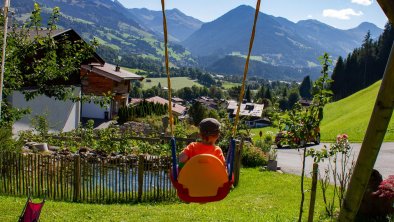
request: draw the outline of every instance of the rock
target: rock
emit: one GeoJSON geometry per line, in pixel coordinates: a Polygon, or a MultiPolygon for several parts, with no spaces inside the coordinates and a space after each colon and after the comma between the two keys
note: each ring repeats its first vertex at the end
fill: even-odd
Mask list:
{"type": "Polygon", "coordinates": [[[38,143],[36,142],[26,142],[25,145],[26,146],[30,149],[34,149],[35,147],[34,146],[38,143]]]}
{"type": "Polygon", "coordinates": [[[31,153],[32,151],[28,146],[24,146],[21,148],[21,152],[24,153],[31,153]]]}
{"type": "Polygon", "coordinates": [[[66,149],[64,149],[60,151],[59,150],[58,154],[67,156],[70,155],[71,155],[71,154],[70,150],[66,149]]]}
{"type": "Polygon", "coordinates": [[[84,153],[88,153],[92,151],[93,150],[87,147],[80,147],[80,150],[79,148],[78,153],[81,153],[79,154],[84,153]]]}
{"type": "Polygon", "coordinates": [[[51,151],[57,151],[61,149],[59,148],[61,147],[55,146],[48,145],[48,149],[51,151]]]}
{"type": "Polygon", "coordinates": [[[38,150],[40,152],[47,152],[49,151],[47,143],[38,143],[34,145],[34,148],[38,150]]]}

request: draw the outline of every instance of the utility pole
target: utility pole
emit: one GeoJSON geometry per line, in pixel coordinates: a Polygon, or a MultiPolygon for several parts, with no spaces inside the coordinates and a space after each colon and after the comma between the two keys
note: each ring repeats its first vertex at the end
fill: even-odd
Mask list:
{"type": "Polygon", "coordinates": [[[3,17],[4,15],[4,31],[3,42],[2,55],[1,66],[0,85],[0,121],[1,119],[1,111],[3,98],[3,83],[5,67],[4,68],[5,64],[6,44],[8,27],[8,13],[10,4],[10,0],[4,0],[3,17]]]}

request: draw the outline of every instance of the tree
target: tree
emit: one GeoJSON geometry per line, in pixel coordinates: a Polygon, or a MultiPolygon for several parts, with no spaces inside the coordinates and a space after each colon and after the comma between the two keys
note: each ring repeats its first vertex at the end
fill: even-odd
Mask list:
{"type": "MultiPolygon", "coordinates": [[[[292,110],[287,111],[285,115],[281,115],[279,121],[279,129],[283,131],[286,127],[287,134],[286,135],[291,146],[299,146],[296,143],[299,139],[315,137],[316,132],[315,128],[319,128],[320,123],[323,118],[323,107],[330,101],[332,93],[329,88],[332,81],[329,77],[329,67],[332,63],[327,52],[321,57],[319,58],[322,66],[322,74],[315,82],[313,88],[313,101],[311,106],[307,107],[303,107],[297,102],[292,110]]],[[[301,177],[301,200],[299,212],[299,217],[298,221],[301,221],[302,217],[304,200],[305,196],[304,185],[305,163],[306,151],[306,142],[303,145],[303,163],[301,177]]]]}
{"type": "Polygon", "coordinates": [[[333,76],[334,84],[333,82],[332,88],[335,100],[341,99],[354,93],[372,84],[382,78],[391,47],[392,43],[394,40],[394,31],[391,24],[387,23],[384,31],[377,41],[375,41],[371,38],[370,31],[365,35],[362,46],[359,48],[354,49],[352,53],[348,54],[347,58],[342,63],[341,58],[338,58],[338,62],[334,69],[333,76]]]}
{"type": "Polygon", "coordinates": [[[189,110],[189,114],[193,121],[194,125],[198,126],[197,125],[201,122],[202,118],[203,120],[206,116],[207,110],[201,103],[196,101],[193,104],[189,110]]]}
{"type": "Polygon", "coordinates": [[[272,96],[270,88],[267,88],[264,95],[264,98],[269,99],[271,102],[272,100],[272,96]]]}
{"type": "Polygon", "coordinates": [[[246,91],[245,96],[246,101],[250,103],[251,101],[251,92],[249,86],[248,87],[246,91]]]}
{"type": "Polygon", "coordinates": [[[291,92],[288,98],[288,104],[287,104],[289,109],[292,109],[295,103],[297,103],[299,100],[299,94],[296,92],[291,92]]]}
{"type": "Polygon", "coordinates": [[[287,87],[285,87],[283,88],[282,97],[287,97],[288,93],[287,91],[287,87]]]}
{"type": "Polygon", "coordinates": [[[283,111],[287,110],[289,108],[288,104],[288,100],[285,99],[287,98],[281,98],[280,100],[279,98],[278,104],[280,109],[283,111]]]}
{"type": "Polygon", "coordinates": [[[339,56],[331,78],[332,78],[333,82],[331,85],[331,89],[334,95],[334,99],[336,100],[341,98],[344,97],[343,87],[341,86],[344,84],[345,72],[344,74],[345,69],[343,59],[341,56],[339,56]]]}
{"type": "Polygon", "coordinates": [[[40,35],[42,17],[41,16],[41,7],[35,2],[33,11],[29,21],[19,28],[14,26],[9,34],[7,42],[3,95],[1,125],[12,125],[14,121],[22,117],[28,111],[12,108],[7,98],[15,91],[19,91],[23,93],[26,100],[30,100],[41,94],[60,100],[79,100],[80,98],[73,95],[74,87],[70,87],[69,83],[75,81],[75,77],[79,80],[79,71],[81,63],[92,57],[96,43],[89,45],[82,40],[74,41],[65,35],[59,39],[54,40],[51,36],[53,31],[57,29],[56,25],[59,19],[60,12],[58,7],[53,8],[52,13],[48,20],[46,28],[48,33],[44,35],[40,35]]]}
{"type": "Polygon", "coordinates": [[[299,88],[299,93],[301,97],[301,98],[310,99],[312,98],[312,96],[311,92],[312,86],[309,74],[308,76],[304,77],[304,78],[299,88]]]}

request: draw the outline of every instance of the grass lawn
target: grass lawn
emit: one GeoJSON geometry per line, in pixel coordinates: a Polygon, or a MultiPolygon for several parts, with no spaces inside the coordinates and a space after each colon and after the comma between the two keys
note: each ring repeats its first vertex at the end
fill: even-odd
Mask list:
{"type": "MultiPolygon", "coordinates": [[[[335,141],[337,134],[344,133],[348,134],[350,142],[362,142],[367,128],[381,83],[381,81],[379,81],[369,87],[341,100],[327,105],[324,109],[324,118],[321,124],[321,131],[322,141],[335,141]]],[[[384,141],[394,141],[394,122],[392,117],[384,141]]]]}
{"type": "MultiPolygon", "coordinates": [[[[341,100],[326,105],[324,109],[324,117],[320,125],[321,135],[321,142],[334,142],[338,134],[346,133],[349,137],[350,142],[362,142],[368,125],[380,86],[381,81],[379,81],[369,87],[341,100]]],[[[394,118],[392,117],[388,127],[384,141],[387,142],[394,141],[394,118]]],[[[259,139],[259,131],[262,130],[263,132],[270,131],[275,135],[278,130],[271,127],[267,128],[259,128],[251,130],[253,140],[259,139]]]]}
{"type": "MultiPolygon", "coordinates": [[[[187,77],[172,77],[171,80],[171,87],[175,90],[177,90],[186,87],[190,87],[194,85],[199,86],[203,86],[196,81],[194,81],[187,77]]],[[[163,87],[167,87],[167,79],[166,77],[164,78],[148,78],[144,80],[143,81],[143,89],[148,89],[154,86],[157,86],[160,81],[161,86],[163,87]],[[151,82],[147,82],[146,80],[148,79],[152,81],[151,82]]]]}
{"type": "MultiPolygon", "coordinates": [[[[257,169],[241,169],[241,180],[239,186],[231,192],[226,199],[218,202],[203,204],[187,204],[179,202],[171,203],[166,203],[127,205],[103,205],[70,203],[47,201],[41,214],[40,221],[150,221],[264,221],[296,221],[298,217],[300,194],[300,179],[298,176],[268,172],[261,172],[257,169]]],[[[20,198],[0,196],[0,211],[3,212],[0,216],[0,221],[4,222],[11,221],[16,221],[25,203],[25,198],[20,198]]],[[[318,190],[316,204],[315,221],[319,220],[319,215],[323,212],[324,208],[320,190],[318,190]]],[[[304,217],[303,222],[307,220],[310,193],[307,193],[304,205],[304,217]]],[[[308,179],[306,185],[305,189],[310,189],[310,180],[308,179]]]]}
{"type": "Polygon", "coordinates": [[[263,139],[265,134],[266,135],[268,133],[272,133],[273,140],[274,139],[276,134],[278,131],[278,129],[274,127],[266,127],[262,128],[255,128],[251,129],[251,136],[254,142],[255,141],[260,139],[259,132],[262,131],[263,135],[263,139]]]}
{"type": "Polygon", "coordinates": [[[223,81],[222,86],[222,88],[227,89],[229,89],[233,87],[241,86],[241,83],[236,83],[225,81],[223,81]]]}
{"type": "Polygon", "coordinates": [[[126,70],[133,73],[142,72],[143,74],[140,73],[139,75],[142,75],[146,73],[147,72],[141,69],[135,69],[126,67],[122,67],[122,69],[126,70]]]}

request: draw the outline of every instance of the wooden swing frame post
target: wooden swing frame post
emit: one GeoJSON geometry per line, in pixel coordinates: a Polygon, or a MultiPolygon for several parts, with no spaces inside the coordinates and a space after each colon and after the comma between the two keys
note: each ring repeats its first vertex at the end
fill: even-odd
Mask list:
{"type": "MultiPolygon", "coordinates": [[[[394,107],[394,46],[393,44],[387,63],[380,88],[369,123],[361,148],[356,164],[355,168],[350,181],[339,217],[339,221],[354,221],[360,205],[372,171],[389,124],[394,107]]],[[[376,0],[392,24],[394,21],[394,5],[391,0],[376,0]]]]}

